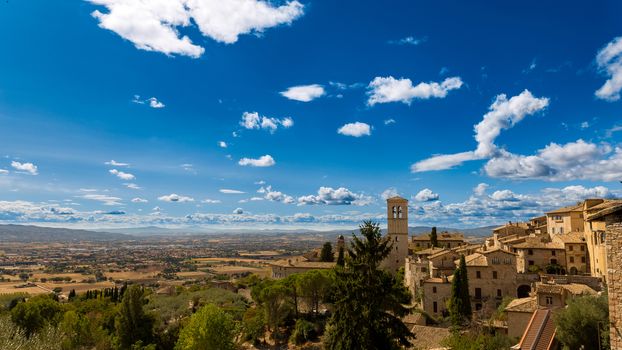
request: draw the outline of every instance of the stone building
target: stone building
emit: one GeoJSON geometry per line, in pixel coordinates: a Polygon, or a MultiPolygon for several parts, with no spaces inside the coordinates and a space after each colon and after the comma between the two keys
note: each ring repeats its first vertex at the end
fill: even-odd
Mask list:
{"type": "Polygon", "coordinates": [[[552,242],[562,245],[564,246],[566,260],[564,264],[559,265],[565,265],[567,273],[573,275],[579,274],[584,275],[590,273],[587,244],[584,233],[582,232],[572,232],[572,233],[561,235],[552,235],[552,242]]]}
{"type": "Polygon", "coordinates": [[[529,237],[522,243],[514,245],[513,249],[517,254],[517,271],[521,273],[543,271],[548,267],[559,266],[563,269],[557,272],[565,275],[566,271],[566,257],[564,243],[550,241],[548,236],[544,237],[529,237]]]}
{"type": "Polygon", "coordinates": [[[605,233],[606,237],[605,241],[607,254],[607,282],[609,306],[610,334],[610,343],[611,349],[622,349],[622,247],[622,222],[621,217],[622,213],[620,207],[618,209],[599,218],[599,220],[610,223],[606,225],[605,233]]]}
{"type": "Polygon", "coordinates": [[[453,276],[437,278],[430,278],[424,281],[423,286],[423,308],[426,313],[435,316],[445,316],[447,313],[447,302],[451,297],[451,287],[453,276]]]}
{"type": "Polygon", "coordinates": [[[549,235],[558,234],[566,234],[572,232],[584,232],[583,208],[583,204],[569,206],[560,208],[546,213],[547,219],[547,227],[549,235]]]}
{"type": "Polygon", "coordinates": [[[619,214],[622,209],[622,201],[618,200],[589,199],[584,202],[585,224],[585,236],[587,247],[589,254],[589,263],[591,275],[607,279],[606,225],[616,222],[622,222],[622,218],[619,214]]]}
{"type": "Polygon", "coordinates": [[[408,256],[408,200],[398,196],[387,199],[387,239],[392,242],[392,250],[388,257],[383,261],[382,266],[387,270],[396,273],[400,268],[404,266],[406,257],[408,256]]]}
{"type": "MultiPolygon", "coordinates": [[[[465,244],[464,235],[461,233],[457,233],[441,232],[437,234],[438,247],[451,249],[465,244]]],[[[420,234],[422,235],[413,236],[411,242],[411,247],[413,251],[432,248],[430,234],[420,234]]]]}

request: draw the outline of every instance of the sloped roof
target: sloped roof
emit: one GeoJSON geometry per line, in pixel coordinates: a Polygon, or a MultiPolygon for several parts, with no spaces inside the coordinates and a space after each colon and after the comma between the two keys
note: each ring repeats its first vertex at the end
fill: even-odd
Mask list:
{"type": "Polygon", "coordinates": [[[543,242],[541,238],[537,237],[527,237],[525,242],[517,244],[513,246],[514,248],[523,249],[529,248],[534,249],[553,249],[564,250],[564,245],[560,242],[543,242]]]}
{"type": "Polygon", "coordinates": [[[588,210],[595,213],[588,215],[587,220],[589,221],[601,218],[601,217],[621,211],[622,211],[622,201],[615,200],[611,200],[600,204],[593,207],[588,210]]]}
{"type": "Polygon", "coordinates": [[[506,306],[505,311],[514,312],[527,312],[532,313],[537,307],[537,297],[533,296],[533,297],[518,298],[513,300],[506,306]]]}
{"type": "Polygon", "coordinates": [[[570,212],[583,211],[583,205],[581,204],[577,204],[579,205],[573,205],[560,208],[548,212],[545,214],[557,214],[566,213],[570,212]]]}
{"type": "Polygon", "coordinates": [[[415,349],[429,350],[432,349],[438,349],[442,347],[442,341],[448,337],[449,337],[451,333],[449,328],[445,328],[425,326],[414,325],[411,330],[416,336],[416,338],[412,340],[412,344],[415,349]]]}
{"type": "Polygon", "coordinates": [[[569,232],[571,233],[555,235],[553,239],[558,239],[564,243],[571,243],[575,244],[582,243],[586,243],[584,233],[582,232],[569,232]]]}
{"type": "MultiPolygon", "coordinates": [[[[462,233],[458,233],[440,232],[442,233],[437,233],[437,237],[438,241],[445,241],[464,240],[464,236],[462,233]]],[[[412,241],[426,241],[430,240],[430,234],[419,234],[421,235],[414,236],[412,237],[412,241]]]]}

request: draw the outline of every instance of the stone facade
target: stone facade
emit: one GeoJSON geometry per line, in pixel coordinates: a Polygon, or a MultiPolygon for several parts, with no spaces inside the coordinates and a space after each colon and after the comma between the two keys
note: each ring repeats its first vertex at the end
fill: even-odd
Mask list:
{"type": "Polygon", "coordinates": [[[583,232],[584,226],[583,205],[579,204],[562,208],[546,213],[547,219],[547,228],[550,235],[557,234],[565,234],[573,232],[583,232]]]}
{"type": "Polygon", "coordinates": [[[606,231],[607,238],[606,243],[608,269],[607,272],[609,308],[610,330],[610,343],[611,349],[616,350],[622,349],[622,223],[615,223],[607,226],[606,231]]]}
{"type": "Polygon", "coordinates": [[[437,316],[444,316],[447,312],[447,302],[451,296],[451,280],[446,277],[442,278],[430,278],[423,282],[423,310],[430,315],[437,316]]]}
{"type": "MultiPolygon", "coordinates": [[[[438,247],[450,249],[458,247],[466,244],[463,234],[458,233],[441,232],[437,234],[438,247]]],[[[432,242],[431,244],[430,234],[422,234],[417,236],[413,236],[411,242],[411,249],[415,251],[432,248],[432,242]]]]}
{"type": "Polygon", "coordinates": [[[562,274],[566,274],[566,254],[564,244],[560,242],[552,242],[548,241],[548,237],[530,237],[524,242],[513,246],[514,251],[518,254],[517,263],[517,271],[520,273],[544,271],[547,266],[552,265],[560,265],[563,269],[562,274]]]}
{"type": "Polygon", "coordinates": [[[392,249],[390,254],[383,262],[382,266],[387,270],[395,274],[400,268],[404,266],[406,257],[408,256],[408,200],[397,196],[387,199],[387,239],[392,242],[392,249]]]}

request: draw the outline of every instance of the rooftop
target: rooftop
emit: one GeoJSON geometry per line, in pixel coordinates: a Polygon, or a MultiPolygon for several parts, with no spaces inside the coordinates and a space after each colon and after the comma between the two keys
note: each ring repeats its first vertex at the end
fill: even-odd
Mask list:
{"type": "Polygon", "coordinates": [[[527,237],[525,242],[514,245],[513,247],[519,249],[551,249],[564,250],[564,244],[560,242],[544,241],[538,237],[527,237]]]}
{"type": "Polygon", "coordinates": [[[574,212],[582,212],[583,210],[583,206],[582,204],[578,204],[576,205],[568,206],[557,209],[546,213],[547,215],[552,214],[558,214],[574,212]]]}
{"type": "Polygon", "coordinates": [[[587,210],[591,213],[587,218],[588,221],[595,220],[607,215],[622,211],[622,200],[609,200],[597,205],[592,207],[587,210]]]}
{"type": "Polygon", "coordinates": [[[527,312],[532,313],[537,307],[537,297],[533,296],[533,297],[520,298],[512,300],[506,307],[504,311],[517,312],[527,312]]]}
{"type": "MultiPolygon", "coordinates": [[[[442,232],[437,234],[437,237],[438,241],[453,241],[458,240],[463,241],[465,236],[461,233],[456,233],[442,232]]],[[[430,239],[430,234],[422,234],[420,235],[414,236],[412,237],[412,241],[429,241],[430,239]]]]}

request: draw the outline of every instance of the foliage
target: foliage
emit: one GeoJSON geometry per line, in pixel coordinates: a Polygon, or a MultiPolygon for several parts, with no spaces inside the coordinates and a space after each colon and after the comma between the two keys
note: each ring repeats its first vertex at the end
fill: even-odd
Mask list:
{"type": "Polygon", "coordinates": [[[62,342],[65,338],[59,330],[49,325],[45,326],[36,333],[27,336],[24,329],[20,328],[8,317],[4,316],[0,316],[0,349],[5,350],[21,350],[25,349],[32,350],[60,350],[62,342]]]}
{"type": "Polygon", "coordinates": [[[451,291],[451,296],[448,302],[448,309],[453,326],[462,326],[469,321],[472,315],[468,283],[468,278],[465,259],[464,255],[461,255],[459,266],[454,272],[453,277],[451,291]]]}
{"type": "Polygon", "coordinates": [[[297,285],[308,306],[310,306],[313,314],[317,316],[320,310],[319,309],[321,301],[327,300],[330,293],[332,292],[334,279],[330,270],[311,270],[299,276],[297,285]]]}
{"type": "Polygon", "coordinates": [[[150,343],[153,337],[153,328],[154,320],[152,316],[146,314],[142,308],[145,303],[144,292],[142,288],[133,284],[124,294],[120,306],[119,313],[115,321],[115,328],[120,348],[124,349],[128,349],[135,343],[139,341],[146,343],[150,343]]]}
{"type": "Polygon", "coordinates": [[[54,300],[52,295],[40,295],[30,298],[28,301],[19,303],[11,310],[11,317],[13,322],[22,329],[25,331],[26,337],[42,329],[49,324],[56,324],[61,316],[62,308],[60,304],[55,300],[54,300]]]}
{"type": "Polygon", "coordinates": [[[555,322],[557,329],[556,338],[563,344],[566,349],[579,349],[582,345],[584,350],[601,349],[609,349],[609,325],[608,302],[606,294],[600,296],[583,296],[572,299],[568,302],[568,306],[557,314],[555,318],[555,322]]]}
{"type": "Polygon", "coordinates": [[[320,259],[320,261],[325,262],[331,262],[334,260],[334,256],[331,243],[329,242],[325,242],[321,250],[320,259]]]}
{"type": "Polygon", "coordinates": [[[452,335],[443,341],[443,345],[453,350],[509,350],[516,342],[504,335],[500,334],[493,335],[480,332],[471,331],[464,333],[454,332],[452,335]]]}
{"type": "Polygon", "coordinates": [[[439,247],[437,231],[436,227],[432,227],[430,235],[430,240],[432,247],[439,247]]]}
{"type": "Polygon", "coordinates": [[[238,331],[237,327],[231,316],[226,313],[214,305],[210,304],[203,307],[191,317],[189,322],[182,330],[177,343],[175,349],[180,350],[231,350],[235,349],[235,345],[234,340],[238,331]]]}
{"type": "Polygon", "coordinates": [[[339,245],[338,256],[336,263],[337,266],[343,267],[345,264],[344,247],[339,245]]]}
{"type": "Polygon", "coordinates": [[[246,312],[243,317],[242,325],[243,339],[247,341],[250,341],[254,344],[258,344],[261,338],[263,338],[265,333],[265,328],[264,313],[260,310],[256,308],[249,308],[246,312]]]}
{"type": "Polygon", "coordinates": [[[297,319],[294,329],[290,338],[290,341],[297,345],[303,344],[308,341],[314,341],[317,337],[318,333],[314,324],[306,320],[302,319],[297,319]]]}
{"type": "Polygon", "coordinates": [[[381,262],[389,255],[392,245],[388,240],[382,238],[379,225],[371,222],[365,222],[360,227],[360,232],[364,239],[360,239],[354,234],[349,251],[349,258],[344,268],[335,270],[336,278],[335,301],[335,311],[329,322],[325,339],[325,347],[330,350],[361,349],[397,349],[403,346],[410,346],[409,338],[414,336],[400,319],[412,310],[404,306],[409,304],[411,300],[410,292],[389,273],[379,268],[381,262]]]}

